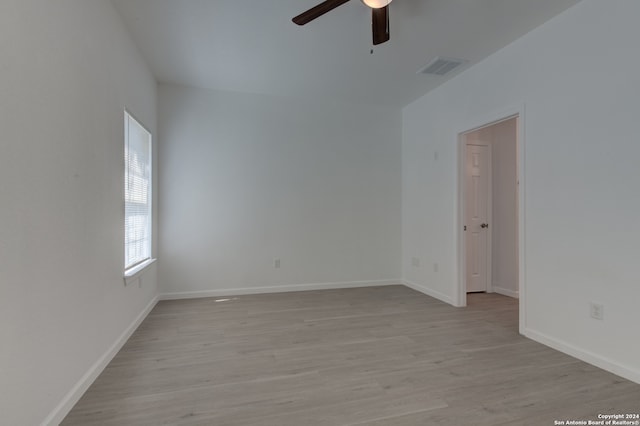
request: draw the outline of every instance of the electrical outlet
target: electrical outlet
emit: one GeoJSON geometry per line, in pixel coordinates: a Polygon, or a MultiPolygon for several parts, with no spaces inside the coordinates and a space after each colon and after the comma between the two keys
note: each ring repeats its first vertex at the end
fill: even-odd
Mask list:
{"type": "Polygon", "coordinates": [[[413,257],[412,260],[412,266],[415,267],[419,267],[420,265],[420,259],[416,257],[413,257]]]}
{"type": "Polygon", "coordinates": [[[439,263],[437,262],[433,264],[433,272],[436,273],[439,271],[439,263]]]}
{"type": "Polygon", "coordinates": [[[276,258],[276,260],[275,258],[273,262],[274,268],[276,268],[277,269],[281,267],[281,263],[280,259],[276,258]]]}
{"type": "Polygon", "coordinates": [[[604,305],[592,302],[590,304],[590,316],[595,319],[599,320],[603,320],[604,318],[604,305]]]}

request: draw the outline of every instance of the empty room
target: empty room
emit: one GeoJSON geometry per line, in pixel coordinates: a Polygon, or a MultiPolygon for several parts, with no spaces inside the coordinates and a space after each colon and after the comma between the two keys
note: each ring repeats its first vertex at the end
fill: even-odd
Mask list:
{"type": "Polygon", "coordinates": [[[442,425],[640,425],[640,281],[637,274],[640,196],[640,143],[633,128],[640,115],[640,1],[629,0],[0,0],[0,426],[90,425],[397,426],[442,425]]]}

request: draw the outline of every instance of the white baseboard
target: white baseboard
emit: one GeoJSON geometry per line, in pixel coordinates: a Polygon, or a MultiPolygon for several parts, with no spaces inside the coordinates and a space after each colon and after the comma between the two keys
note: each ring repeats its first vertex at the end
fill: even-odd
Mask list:
{"type": "Polygon", "coordinates": [[[640,384],[640,371],[620,364],[605,357],[574,346],[525,327],[523,334],[528,338],[557,350],[585,362],[612,373],[634,382],[640,384]]]}
{"type": "Polygon", "coordinates": [[[403,280],[402,283],[406,286],[417,291],[442,301],[451,305],[454,305],[453,301],[451,297],[437,291],[407,280],[403,280]]]}
{"type": "Polygon", "coordinates": [[[519,292],[508,289],[507,289],[493,285],[492,288],[493,292],[510,297],[518,299],[519,297],[519,292]]]}
{"type": "Polygon", "coordinates": [[[134,320],[129,326],[116,340],[111,346],[91,367],[73,387],[62,400],[40,425],[44,426],[58,426],[90,386],[111,361],[134,332],[155,306],[159,299],[156,295],[149,303],[139,315],[134,320]]]}
{"type": "Polygon", "coordinates": [[[213,297],[246,295],[253,294],[278,293],[304,291],[369,287],[393,285],[401,285],[403,280],[383,280],[342,282],[320,283],[289,285],[257,287],[231,288],[184,292],[163,293],[159,295],[160,300],[172,300],[213,297]]]}

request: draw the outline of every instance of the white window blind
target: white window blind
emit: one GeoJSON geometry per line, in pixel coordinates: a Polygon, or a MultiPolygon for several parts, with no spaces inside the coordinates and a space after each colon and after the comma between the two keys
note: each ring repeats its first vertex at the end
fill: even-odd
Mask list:
{"type": "Polygon", "coordinates": [[[125,111],[125,147],[124,151],[125,169],[125,186],[124,190],[125,206],[125,270],[132,268],[151,258],[151,214],[152,210],[151,197],[151,185],[152,181],[151,166],[151,135],[145,128],[125,111]]]}

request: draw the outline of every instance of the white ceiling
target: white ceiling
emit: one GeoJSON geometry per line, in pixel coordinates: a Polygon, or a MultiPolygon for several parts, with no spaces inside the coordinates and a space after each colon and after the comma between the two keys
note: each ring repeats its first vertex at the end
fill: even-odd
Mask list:
{"type": "Polygon", "coordinates": [[[278,95],[335,99],[350,102],[404,106],[451,78],[424,75],[415,73],[437,55],[465,59],[470,66],[510,43],[580,0],[394,0],[390,7],[390,41],[374,48],[371,42],[370,10],[358,0],[353,0],[301,28],[290,19],[321,1],[313,0],[113,0],[140,50],[159,81],[213,89],[278,95]]]}

